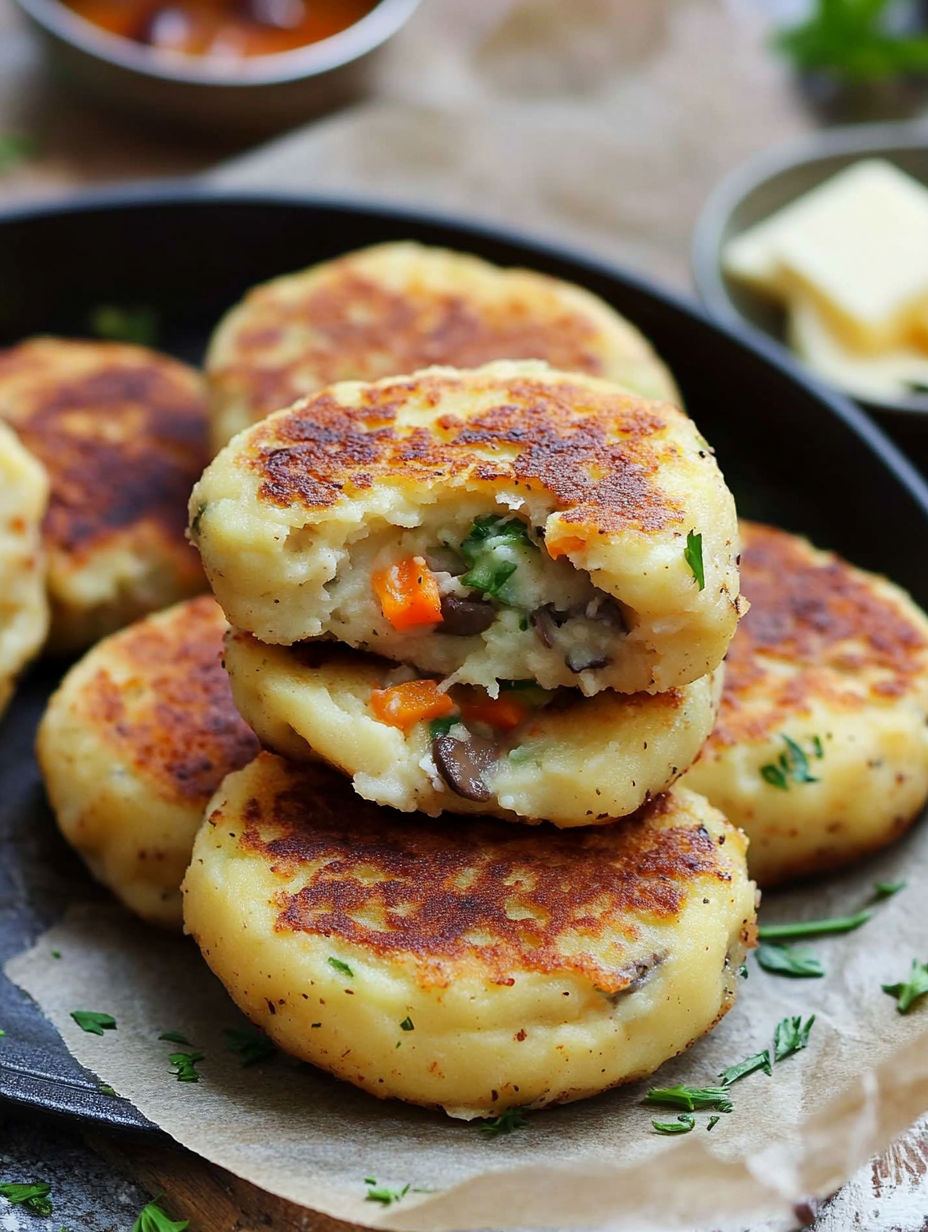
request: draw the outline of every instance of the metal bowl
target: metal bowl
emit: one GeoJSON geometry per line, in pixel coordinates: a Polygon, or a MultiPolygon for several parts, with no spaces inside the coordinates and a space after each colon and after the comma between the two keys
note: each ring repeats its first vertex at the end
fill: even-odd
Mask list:
{"type": "MultiPolygon", "coordinates": [[[[722,323],[773,339],[785,349],[785,313],[776,305],[725,275],[720,257],[728,241],[864,156],[888,160],[928,187],[928,125],[921,121],[857,126],[824,130],[752,159],[726,178],[706,203],[695,230],[692,258],[693,273],[698,292],[710,315],[722,323]]],[[[913,394],[890,402],[860,401],[869,410],[883,416],[911,418],[928,414],[928,394],[913,394]]]]}
{"type": "Polygon", "coordinates": [[[298,123],[319,112],[350,102],[364,91],[375,54],[410,18],[421,0],[382,0],[361,20],[329,38],[284,53],[251,57],[233,65],[211,62],[205,58],[166,54],[110,33],[85,20],[57,0],[16,0],[40,37],[56,77],[110,105],[115,103],[166,123],[250,137],[264,135],[298,123]]]}

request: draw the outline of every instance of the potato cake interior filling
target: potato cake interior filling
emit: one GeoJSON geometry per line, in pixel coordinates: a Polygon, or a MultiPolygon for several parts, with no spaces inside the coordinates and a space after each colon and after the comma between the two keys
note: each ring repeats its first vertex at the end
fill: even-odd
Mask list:
{"type": "MultiPolygon", "coordinates": [[[[500,678],[507,665],[515,665],[549,688],[562,682],[566,670],[575,676],[609,667],[636,616],[613,596],[595,586],[588,573],[573,566],[566,558],[553,559],[544,546],[544,529],[513,513],[479,512],[461,520],[439,506],[437,516],[398,535],[393,527],[386,540],[375,534],[353,544],[347,561],[327,588],[332,604],[329,631],[365,648],[378,648],[401,660],[453,675],[482,643],[488,653],[488,674],[500,678]],[[358,631],[366,617],[370,629],[358,631]]],[[[498,692],[497,683],[488,682],[492,695],[498,692]]]]}

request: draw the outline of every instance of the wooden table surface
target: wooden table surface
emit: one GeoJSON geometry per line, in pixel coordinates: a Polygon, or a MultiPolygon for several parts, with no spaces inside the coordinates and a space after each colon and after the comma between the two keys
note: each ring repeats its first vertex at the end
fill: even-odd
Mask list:
{"type": "MultiPolygon", "coordinates": [[[[699,206],[718,177],[751,153],[804,130],[811,122],[784,72],[764,50],[765,15],[796,11],[794,0],[569,0],[428,0],[386,58],[376,88],[376,106],[322,123],[219,175],[228,182],[338,189],[444,206],[511,220],[515,200],[524,223],[558,231],[688,290],[688,238],[699,206]],[[522,138],[541,115],[551,127],[553,147],[577,161],[575,134],[582,133],[592,167],[615,158],[626,193],[572,193],[568,176],[544,178],[523,159],[522,138]],[[481,142],[471,157],[460,141],[449,163],[447,133],[471,109],[474,132],[490,132],[516,180],[514,197],[487,179],[481,142]]],[[[274,1198],[185,1152],[135,1137],[89,1133],[79,1142],[76,1129],[28,1119],[0,1107],[0,1168],[5,1175],[35,1164],[42,1143],[55,1144],[59,1202],[53,1223],[81,1232],[128,1232],[143,1194],[165,1193],[162,1204],[175,1218],[190,1219],[193,1232],[247,1232],[252,1229],[329,1232],[349,1226],[274,1198]]],[[[243,151],[227,141],[173,135],[127,123],[116,107],[98,107],[60,94],[43,72],[37,49],[9,0],[0,0],[0,134],[26,134],[35,140],[37,155],[0,177],[0,203],[53,197],[90,184],[201,172],[243,151]]],[[[915,1127],[818,1210],[799,1210],[796,1219],[820,1232],[925,1232],[928,1228],[928,1126],[928,1120],[915,1127]]],[[[0,1223],[5,1230],[35,1226],[3,1208],[0,1223]]]]}

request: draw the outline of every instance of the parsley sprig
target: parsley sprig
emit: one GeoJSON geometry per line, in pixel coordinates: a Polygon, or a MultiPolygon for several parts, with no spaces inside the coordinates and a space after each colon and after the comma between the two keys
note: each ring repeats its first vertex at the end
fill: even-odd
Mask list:
{"type": "MultiPolygon", "coordinates": [[[[787,748],[779,757],[776,763],[762,765],[760,772],[765,782],[779,790],[788,791],[791,782],[799,785],[815,783],[821,781],[811,774],[809,757],[801,746],[787,735],[780,733],[787,748]]],[[[811,738],[812,751],[811,756],[819,761],[824,757],[824,747],[820,737],[816,735],[811,738]]]]}
{"type": "Polygon", "coordinates": [[[901,1014],[907,1014],[914,1003],[928,992],[928,965],[913,958],[910,974],[908,980],[894,984],[883,984],[882,988],[884,992],[897,999],[897,1011],[901,1014]]]}
{"type": "Polygon", "coordinates": [[[13,1205],[20,1205],[33,1214],[41,1216],[49,1216],[53,1210],[53,1204],[49,1196],[51,1191],[50,1184],[43,1182],[30,1182],[28,1183],[0,1183],[0,1195],[13,1205]]]}
{"type": "Polygon", "coordinates": [[[774,1030],[773,1048],[757,1053],[743,1061],[722,1071],[719,1076],[724,1086],[728,1086],[752,1073],[762,1070],[770,1077],[773,1066],[806,1047],[815,1018],[814,1014],[804,1021],[801,1016],[788,1017],[781,1020],[774,1030]]]}

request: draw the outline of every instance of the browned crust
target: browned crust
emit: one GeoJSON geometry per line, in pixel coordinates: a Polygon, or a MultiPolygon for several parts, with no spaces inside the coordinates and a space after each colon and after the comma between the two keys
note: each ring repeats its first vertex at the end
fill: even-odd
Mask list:
{"type": "MultiPolygon", "coordinates": [[[[622,991],[632,978],[621,948],[637,940],[639,921],[669,921],[679,915],[696,878],[731,882],[730,866],[706,829],[697,826],[661,827],[660,820],[673,805],[662,796],[616,827],[565,833],[546,825],[531,831],[494,821],[412,817],[362,802],[337,775],[310,766],[289,768],[285,787],[244,804],[240,847],[268,864],[281,885],[276,894],[277,930],[341,938],[375,955],[414,960],[422,986],[443,986],[466,970],[478,971],[495,984],[511,984],[514,971],[583,976],[607,993],[622,991]],[[613,964],[593,952],[602,935],[617,937],[613,964]],[[512,919],[507,910],[519,909],[528,918],[512,919]]],[[[210,824],[223,827],[222,809],[210,816],[210,824]]]]}
{"type": "Polygon", "coordinates": [[[243,462],[260,478],[260,499],[281,508],[296,504],[311,512],[329,507],[344,498],[384,480],[404,484],[454,483],[472,479],[548,491],[567,520],[604,534],[632,527],[650,532],[683,520],[680,506],[663,492],[658,479],[661,468],[677,448],[664,434],[677,410],[610,387],[527,376],[507,379],[487,374],[430,373],[366,388],[357,406],[342,405],[330,390],[303,401],[254,430],[243,462]],[[438,409],[444,397],[463,388],[482,394],[489,390],[498,401],[488,412],[464,421],[452,415],[438,415],[429,429],[397,425],[397,408],[413,395],[438,409]]]}
{"type": "Polygon", "coordinates": [[[102,667],[84,688],[84,706],[88,722],[105,733],[105,739],[168,799],[204,808],[226,775],[247,765],[258,752],[258,741],[236,711],[221,659],[226,622],[212,596],[203,596],[177,607],[167,622],[163,618],[141,622],[108,642],[108,658],[118,661],[118,680],[102,667]]]}
{"type": "Polygon", "coordinates": [[[252,291],[246,302],[258,323],[238,329],[234,337],[234,361],[215,366],[210,378],[224,388],[246,391],[252,415],[256,420],[338,380],[349,379],[373,381],[435,365],[475,368],[499,359],[541,359],[561,370],[605,376],[600,332],[588,313],[565,306],[556,314],[539,312],[525,292],[506,289],[502,277],[497,302],[412,286],[398,294],[356,270],[351,255],[331,263],[326,281],[307,288],[303,295],[280,295],[274,285],[252,291]],[[306,337],[298,361],[272,363],[266,358],[296,328],[306,337]]]}
{"type": "Polygon", "coordinates": [[[928,646],[924,630],[897,605],[868,586],[867,577],[836,556],[813,557],[807,541],[772,527],[742,521],[741,587],[752,607],[740,622],[726,659],[725,685],[718,722],[709,743],[715,747],[762,740],[799,714],[808,713],[812,700],[823,700],[842,709],[860,709],[872,703],[883,704],[911,693],[915,682],[925,678],[928,646]],[[774,670],[779,663],[792,669],[786,676],[774,670]],[[748,706],[762,700],[763,705],[749,711],[748,706]]]}
{"type": "Polygon", "coordinates": [[[183,549],[186,505],[191,488],[208,461],[206,401],[201,378],[191,367],[142,348],[115,343],[33,339],[0,353],[0,415],[16,429],[27,448],[46,465],[51,481],[51,497],[45,523],[46,542],[73,556],[83,556],[126,529],[147,523],[183,549]]]}

